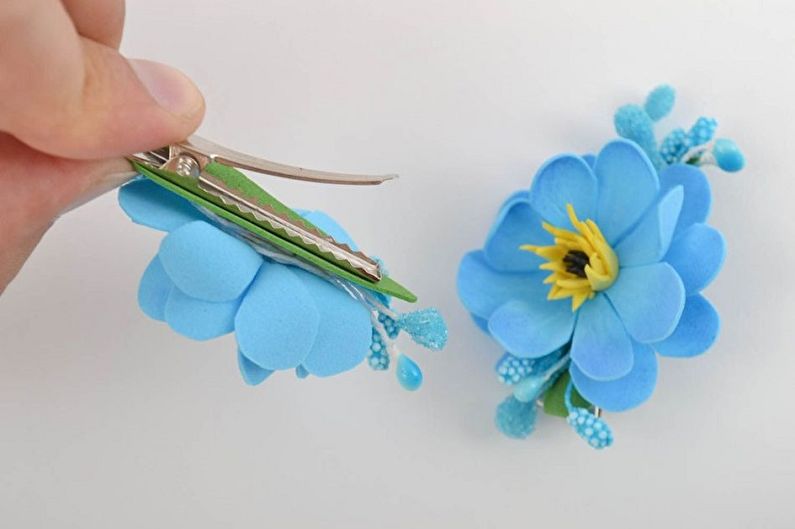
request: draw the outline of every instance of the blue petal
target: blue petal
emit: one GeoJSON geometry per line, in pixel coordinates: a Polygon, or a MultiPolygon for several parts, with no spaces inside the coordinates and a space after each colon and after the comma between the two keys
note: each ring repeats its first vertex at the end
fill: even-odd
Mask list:
{"type": "Polygon", "coordinates": [[[687,298],[684,309],[678,325],[674,332],[665,340],[654,345],[660,355],[672,357],[691,357],[701,354],[711,347],[718,335],[720,326],[720,321],[718,313],[708,300],[697,294],[687,298]]]}
{"type": "Polygon", "coordinates": [[[642,343],[649,343],[661,341],[670,335],[676,327],[684,307],[685,295],[684,287],[681,280],[673,268],[666,263],[656,263],[651,265],[621,269],[617,281],[605,292],[624,324],[628,333],[636,340],[642,343]]]}
{"type": "Polygon", "coordinates": [[[303,217],[339,242],[347,244],[353,249],[357,250],[356,244],[347,232],[332,218],[322,211],[311,211],[302,213],[303,217]]]}
{"type": "Polygon", "coordinates": [[[238,364],[241,375],[246,384],[254,386],[260,384],[271,375],[272,375],[274,371],[263,368],[254,363],[243,355],[242,352],[238,351],[238,364]]]}
{"type": "Polygon", "coordinates": [[[319,312],[319,325],[316,339],[309,353],[303,361],[302,365],[310,374],[321,377],[334,375],[351,369],[364,360],[368,353],[372,337],[372,325],[369,312],[365,306],[344,291],[325,280],[302,270],[296,270],[297,275],[311,295],[319,312]]]}
{"type": "Polygon", "coordinates": [[[174,285],[163,268],[157,256],[155,256],[147,267],[140,281],[138,292],[138,302],[141,309],[147,316],[156,320],[165,321],[165,309],[167,300],[174,285]]]}
{"type": "Polygon", "coordinates": [[[592,170],[592,172],[594,168],[596,163],[596,155],[589,153],[581,155],[581,157],[592,170]]]}
{"type": "Polygon", "coordinates": [[[221,336],[234,330],[234,320],[240,301],[236,300],[224,302],[211,302],[190,297],[177,288],[173,288],[168,298],[165,309],[165,320],[172,329],[182,335],[195,340],[207,340],[221,336]]]}
{"type": "Polygon", "coordinates": [[[507,351],[515,356],[535,358],[549,354],[569,342],[574,327],[575,315],[571,309],[570,300],[548,300],[541,298],[530,300],[511,300],[499,307],[488,320],[488,329],[492,335],[507,351]]]}
{"type": "Polygon", "coordinates": [[[542,283],[547,274],[541,271],[524,273],[497,272],[486,263],[483,251],[474,251],[465,255],[460,264],[457,279],[457,287],[459,296],[464,306],[476,316],[487,319],[491,316],[492,312],[509,300],[516,299],[523,300],[540,298],[545,299],[548,287],[542,283]]]}
{"type": "Polygon", "coordinates": [[[675,233],[675,237],[686,228],[695,223],[703,223],[708,217],[711,205],[711,192],[709,183],[705,174],[695,166],[684,164],[674,164],[663,170],[660,174],[661,193],[665,193],[678,186],[683,186],[685,194],[681,212],[675,233]]]}
{"type": "Polygon", "coordinates": [[[496,270],[505,271],[535,271],[545,261],[533,253],[519,249],[520,245],[525,244],[546,245],[552,243],[552,236],[542,228],[542,219],[529,203],[526,192],[515,194],[503,205],[489,235],[484,249],[487,262],[496,270]]]}
{"type": "Polygon", "coordinates": [[[118,195],[119,204],[133,222],[162,231],[171,231],[189,222],[205,218],[191,203],[174,193],[148,179],[143,178],[133,181],[120,188],[118,195]]]}
{"type": "Polygon", "coordinates": [[[571,345],[571,359],[588,377],[598,380],[614,380],[624,376],[633,368],[633,348],[632,343],[624,328],[620,319],[603,294],[599,294],[593,299],[585,302],[580,309],[571,345]]]}
{"type": "Polygon", "coordinates": [[[693,224],[682,232],[673,242],[664,260],[672,265],[682,279],[687,295],[692,294],[700,291],[713,281],[722,267],[726,252],[725,241],[720,232],[705,224],[693,224]]]}
{"type": "Polygon", "coordinates": [[[180,227],[166,236],[160,246],[159,255],[162,265],[176,286],[191,297],[216,302],[230,301],[240,296],[254,278],[263,261],[261,256],[247,244],[227,234],[209,223],[201,221],[195,221],[180,227]]]}
{"type": "Polygon", "coordinates": [[[588,164],[580,157],[573,155],[561,155],[551,159],[544,164],[536,175],[530,188],[529,201],[531,205],[540,215],[543,219],[557,227],[572,228],[567,211],[567,204],[572,204],[579,218],[594,218],[596,210],[597,182],[588,164]]]}
{"type": "Polygon", "coordinates": [[[479,317],[473,314],[470,314],[471,317],[476,326],[482,331],[488,335],[490,334],[488,328],[488,320],[484,318],[479,317]]]}
{"type": "Polygon", "coordinates": [[[310,293],[293,268],[277,264],[267,264],[262,267],[245,296],[235,319],[235,326],[237,341],[240,349],[245,356],[261,367],[272,370],[288,369],[295,368],[304,360],[311,350],[318,332],[320,315],[310,293]]]}
{"type": "Polygon", "coordinates": [[[646,155],[635,143],[623,139],[610,142],[599,153],[594,170],[598,183],[598,203],[596,217],[596,222],[607,240],[612,243],[632,226],[648,208],[659,192],[659,182],[656,171],[646,155]]]}
{"type": "Polygon", "coordinates": [[[631,371],[619,379],[607,381],[600,381],[590,378],[575,365],[571,366],[570,371],[573,382],[579,393],[593,404],[610,412],[621,412],[635,407],[646,401],[654,391],[657,377],[657,360],[653,349],[647,345],[633,343],[634,358],[631,371]]]}
{"type": "Polygon", "coordinates": [[[683,190],[682,186],[677,186],[665,195],[641,220],[638,224],[615,248],[616,253],[621,267],[628,267],[649,264],[660,261],[669,249],[682,205],[683,199],[683,190]]]}

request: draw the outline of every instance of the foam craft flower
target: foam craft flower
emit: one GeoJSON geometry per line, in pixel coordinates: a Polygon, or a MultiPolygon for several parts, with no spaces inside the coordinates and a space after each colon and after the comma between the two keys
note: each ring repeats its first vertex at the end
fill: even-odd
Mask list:
{"type": "Polygon", "coordinates": [[[722,234],[705,224],[710,208],[710,188],[704,173],[695,166],[675,164],[658,174],[645,153],[631,141],[618,140],[608,143],[597,156],[562,155],[549,160],[536,174],[529,191],[520,191],[511,196],[502,207],[483,249],[466,254],[459,267],[458,286],[460,298],[477,323],[514,357],[537,359],[569,347],[570,375],[575,388],[589,403],[609,411],[623,411],[641,404],[652,394],[657,378],[656,352],[664,356],[687,357],[702,353],[714,342],[719,324],[717,312],[699,292],[715,278],[724,260],[725,246],[722,234]]]}
{"type": "Polygon", "coordinates": [[[600,416],[602,410],[620,412],[639,406],[651,396],[657,380],[657,355],[682,358],[700,355],[714,343],[719,329],[719,314],[701,292],[717,276],[725,257],[725,243],[721,234],[706,223],[711,205],[711,188],[701,167],[713,164],[728,172],[740,170],[746,161],[734,142],[725,138],[714,139],[718,121],[701,116],[687,132],[677,127],[658,144],[653,125],[670,113],[675,101],[675,91],[664,84],[651,91],[643,105],[624,105],[615,112],[615,129],[621,138],[607,143],[597,155],[561,155],[548,160],[538,171],[529,189],[513,193],[502,206],[483,248],[466,254],[460,264],[457,281],[459,297],[477,325],[499,343],[506,352],[495,366],[500,381],[512,387],[512,394],[498,406],[494,423],[508,437],[526,438],[535,428],[537,401],[548,414],[565,417],[570,426],[593,448],[604,448],[613,443],[612,431],[600,416]]]}
{"type": "MultiPolygon", "coordinates": [[[[220,229],[188,201],[146,179],[138,179],[120,189],[119,204],[133,221],[167,233],[141,279],[138,297],[140,308],[151,318],[165,322],[177,333],[196,340],[208,340],[234,331],[238,346],[238,365],[244,380],[251,385],[259,384],[275,371],[293,369],[301,379],[309,374],[324,378],[352,369],[370,355],[373,368],[385,369],[389,364],[380,328],[385,328],[386,339],[394,338],[400,330],[427,323],[429,309],[401,316],[398,322],[381,313],[374,327],[369,309],[339,288],[313,274],[296,267],[280,264],[262,256],[246,243],[220,229]]],[[[354,241],[335,221],[322,212],[301,212],[305,218],[338,240],[356,248],[354,241]]],[[[422,381],[421,370],[407,357],[401,355],[398,362],[398,379],[406,389],[416,389],[422,381]]],[[[430,318],[446,340],[446,330],[433,311],[430,318]]],[[[382,303],[388,307],[389,299],[379,294],[382,303]]],[[[444,346],[434,342],[435,349],[444,346]]]]}

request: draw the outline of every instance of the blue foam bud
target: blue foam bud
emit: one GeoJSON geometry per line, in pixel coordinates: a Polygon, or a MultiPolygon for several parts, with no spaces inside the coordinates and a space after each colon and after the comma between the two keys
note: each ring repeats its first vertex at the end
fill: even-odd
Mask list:
{"type": "Polygon", "coordinates": [[[537,413],[534,401],[529,403],[521,402],[512,396],[508,396],[497,408],[495,418],[495,425],[506,436],[517,439],[523,439],[529,436],[533,432],[537,413]]]}
{"type": "Polygon", "coordinates": [[[609,426],[601,419],[597,417],[587,410],[583,408],[573,408],[570,412],[567,419],[568,424],[576,431],[579,436],[589,444],[592,448],[601,449],[608,447],[613,443],[613,435],[609,426]]]}
{"type": "Polygon", "coordinates": [[[500,359],[495,367],[495,370],[501,382],[507,385],[512,385],[516,384],[528,376],[532,371],[533,359],[527,358],[520,358],[506,352],[500,359]]]}
{"type": "Polygon", "coordinates": [[[691,140],[687,133],[681,128],[676,128],[669,133],[664,139],[660,147],[660,155],[667,164],[673,164],[681,161],[682,157],[685,155],[692,145],[691,140]]]}
{"type": "Polygon", "coordinates": [[[675,103],[675,90],[669,85],[660,85],[652,90],[647,97],[644,106],[644,110],[653,121],[658,121],[670,113],[675,103]]]}
{"type": "Polygon", "coordinates": [[[310,374],[308,370],[302,365],[300,365],[295,368],[295,373],[296,377],[300,379],[304,379],[308,377],[310,374]]]}
{"type": "Polygon", "coordinates": [[[745,164],[745,160],[744,156],[733,140],[724,138],[716,139],[712,152],[718,166],[723,170],[729,172],[735,172],[741,170],[745,164]]]}
{"type": "Polygon", "coordinates": [[[602,449],[610,446],[613,442],[613,435],[611,430],[605,421],[597,417],[587,409],[573,406],[571,398],[573,389],[573,383],[570,381],[566,388],[564,399],[565,405],[569,413],[567,417],[567,422],[583,440],[585,440],[593,449],[602,449]]]}
{"type": "Polygon", "coordinates": [[[427,348],[435,350],[440,350],[446,345],[448,337],[448,329],[440,313],[435,308],[429,308],[401,315],[397,321],[398,327],[408,333],[415,342],[427,348]]]}
{"type": "Polygon", "coordinates": [[[423,379],[423,375],[421,370],[417,364],[407,356],[401,354],[398,359],[396,373],[397,378],[401,386],[408,391],[415,391],[422,385],[423,379]]]}
{"type": "Polygon", "coordinates": [[[714,136],[717,126],[717,119],[700,116],[688,132],[688,137],[692,146],[698,146],[708,143],[714,136]]]}
{"type": "Polygon", "coordinates": [[[502,356],[495,367],[495,369],[501,382],[507,385],[513,385],[518,383],[533,374],[537,375],[545,372],[555,364],[560,358],[562,354],[562,349],[538,358],[522,358],[506,353],[502,356]]]}
{"type": "Polygon", "coordinates": [[[665,167],[665,163],[657,150],[657,146],[653,128],[653,123],[651,119],[644,109],[637,105],[626,105],[619,108],[614,115],[614,123],[616,131],[619,135],[634,142],[644,150],[656,168],[660,169],[665,167]]]}

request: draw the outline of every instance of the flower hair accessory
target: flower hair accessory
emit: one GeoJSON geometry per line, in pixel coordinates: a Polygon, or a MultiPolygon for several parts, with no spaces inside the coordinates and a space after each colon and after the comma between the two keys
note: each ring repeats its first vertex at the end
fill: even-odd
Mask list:
{"type": "Polygon", "coordinates": [[[435,350],[445,347],[448,331],[440,314],[433,308],[402,314],[390,305],[393,296],[412,302],[417,298],[389,276],[383,264],[359,251],[354,241],[334,220],[322,212],[292,211],[231,166],[237,166],[288,178],[333,183],[375,184],[392,177],[373,177],[312,171],[256,159],[193,137],[181,144],[131,157],[136,168],[143,176],[120,189],[119,205],[134,222],[168,233],[141,278],[137,299],[143,312],[153,319],[166,322],[175,332],[194,340],[208,340],[234,331],[237,343],[237,363],[244,382],[257,386],[276,371],[293,370],[299,378],[332,376],[350,370],[366,359],[374,370],[386,370],[396,356],[398,382],[409,391],[419,389],[424,376],[416,363],[398,351],[395,340],[403,330],[419,345],[435,350]]]}
{"type": "Polygon", "coordinates": [[[601,415],[603,411],[620,412],[639,406],[651,396],[657,380],[657,356],[688,358],[703,353],[714,343],[719,329],[719,317],[714,307],[700,292],[716,277],[724,261],[725,243],[721,233],[707,224],[712,194],[703,166],[715,165],[728,172],[742,169],[744,157],[731,139],[713,139],[718,122],[701,116],[688,131],[677,127],[658,143],[653,124],[667,115],[674,105],[674,89],[662,85],[651,92],[644,105],[622,106],[615,114],[615,128],[621,138],[608,142],[596,155],[559,155],[542,164],[529,189],[515,192],[503,205],[482,249],[466,254],[460,264],[457,281],[458,295],[478,326],[506,351],[495,366],[498,377],[513,393],[496,408],[496,425],[507,437],[526,438],[534,429],[538,406],[551,415],[565,417],[568,423],[590,446],[599,449],[613,444],[613,433],[601,415]]]}

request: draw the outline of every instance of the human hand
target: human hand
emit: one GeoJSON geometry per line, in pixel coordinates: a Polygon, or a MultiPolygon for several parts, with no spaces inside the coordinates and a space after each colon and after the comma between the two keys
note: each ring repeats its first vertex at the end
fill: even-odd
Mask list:
{"type": "Polygon", "coordinates": [[[122,35],[125,7],[124,0],[1,0],[0,5],[0,32],[3,36],[0,48],[0,86],[0,294],[13,278],[45,232],[59,215],[121,184],[129,176],[131,167],[121,156],[159,147],[185,139],[197,128],[204,114],[204,101],[199,91],[186,76],[167,66],[147,61],[128,60],[117,52],[122,35]]]}

